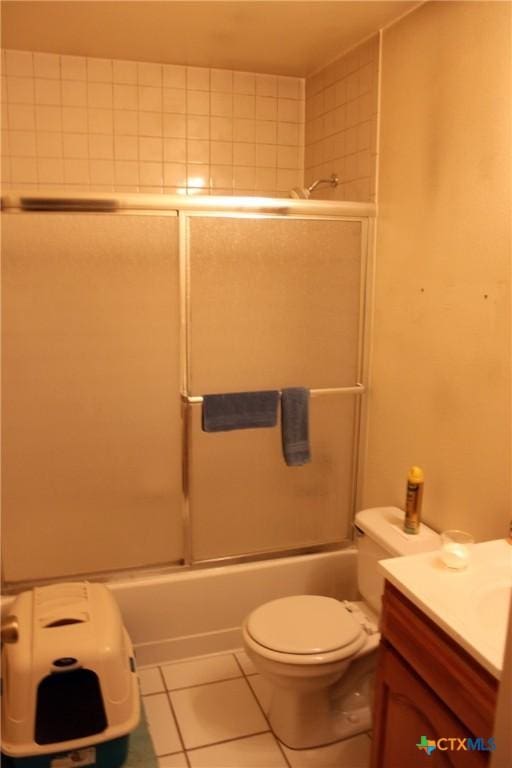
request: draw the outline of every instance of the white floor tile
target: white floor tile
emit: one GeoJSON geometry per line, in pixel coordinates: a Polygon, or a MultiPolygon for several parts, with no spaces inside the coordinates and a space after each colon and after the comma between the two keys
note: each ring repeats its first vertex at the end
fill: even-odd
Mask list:
{"type": "Polygon", "coordinates": [[[252,675],[248,678],[248,682],[256,695],[264,712],[268,715],[270,701],[272,693],[272,688],[269,682],[257,673],[256,675],[252,675]]]}
{"type": "Polygon", "coordinates": [[[144,697],[143,702],[146,713],[149,729],[153,743],[156,755],[164,755],[182,750],[182,746],[179,737],[168,699],[167,694],[163,693],[144,697]]]}
{"type": "Polygon", "coordinates": [[[268,730],[268,726],[244,678],[241,678],[172,692],[171,698],[182,735],[187,749],[202,746],[229,739],[234,739],[268,730]]]}
{"type": "Polygon", "coordinates": [[[259,735],[227,742],[217,745],[189,751],[188,756],[192,768],[287,768],[286,762],[271,732],[259,735]]]}
{"type": "Polygon", "coordinates": [[[232,654],[226,654],[175,663],[163,666],[162,669],[167,687],[170,690],[211,682],[233,678],[240,677],[241,672],[232,654]]]}
{"type": "Polygon", "coordinates": [[[176,754],[157,758],[158,768],[188,768],[186,758],[184,753],[178,753],[176,754]]]}
{"type": "Polygon", "coordinates": [[[148,668],[138,670],[138,676],[140,684],[140,690],[142,695],[145,695],[165,691],[161,675],[158,667],[148,668]]]}
{"type": "Polygon", "coordinates": [[[234,652],[245,674],[248,675],[256,674],[257,671],[248,655],[244,650],[234,652]]]}
{"type": "Polygon", "coordinates": [[[308,750],[293,750],[283,746],[287,758],[293,768],[368,768],[370,757],[370,741],[364,733],[353,738],[324,747],[308,750]]]}

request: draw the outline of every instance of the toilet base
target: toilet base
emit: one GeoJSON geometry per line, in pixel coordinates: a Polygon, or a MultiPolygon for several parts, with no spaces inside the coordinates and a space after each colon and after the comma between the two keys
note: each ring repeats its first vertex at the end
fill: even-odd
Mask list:
{"type": "Polygon", "coordinates": [[[303,749],[319,747],[349,738],[370,730],[372,725],[371,710],[375,664],[375,654],[369,654],[353,661],[345,676],[327,690],[298,691],[287,688],[274,686],[268,711],[268,718],[275,736],[286,746],[292,749],[303,749]]]}

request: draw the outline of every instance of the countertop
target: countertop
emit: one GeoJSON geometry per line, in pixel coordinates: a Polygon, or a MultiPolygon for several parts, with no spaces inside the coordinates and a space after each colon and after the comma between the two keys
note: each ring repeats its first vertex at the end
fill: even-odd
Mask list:
{"type": "Polygon", "coordinates": [[[476,544],[472,548],[470,565],[464,570],[447,569],[440,556],[440,550],[409,556],[381,560],[379,566],[386,579],[397,588],[496,678],[500,679],[502,670],[512,583],[512,546],[503,539],[476,544]]]}

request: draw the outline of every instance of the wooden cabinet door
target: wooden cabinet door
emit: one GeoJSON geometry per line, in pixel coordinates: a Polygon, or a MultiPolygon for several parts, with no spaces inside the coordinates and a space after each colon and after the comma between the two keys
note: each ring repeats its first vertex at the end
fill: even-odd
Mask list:
{"type": "Polygon", "coordinates": [[[384,639],[381,645],[377,675],[374,729],[372,747],[371,768],[482,768],[487,765],[489,754],[484,752],[463,750],[456,751],[435,749],[430,755],[416,746],[423,736],[430,740],[455,737],[474,737],[442,701],[401,658],[384,639]]]}

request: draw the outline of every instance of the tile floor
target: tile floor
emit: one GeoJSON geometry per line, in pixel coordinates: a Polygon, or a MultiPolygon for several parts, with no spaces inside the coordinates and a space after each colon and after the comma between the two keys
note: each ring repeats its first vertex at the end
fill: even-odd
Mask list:
{"type": "Polygon", "coordinates": [[[272,733],[265,713],[268,705],[269,690],[266,683],[256,671],[244,651],[240,650],[139,669],[140,685],[150,731],[158,761],[159,768],[367,768],[369,762],[370,740],[366,734],[322,748],[307,750],[290,750],[279,743],[272,733]]]}

